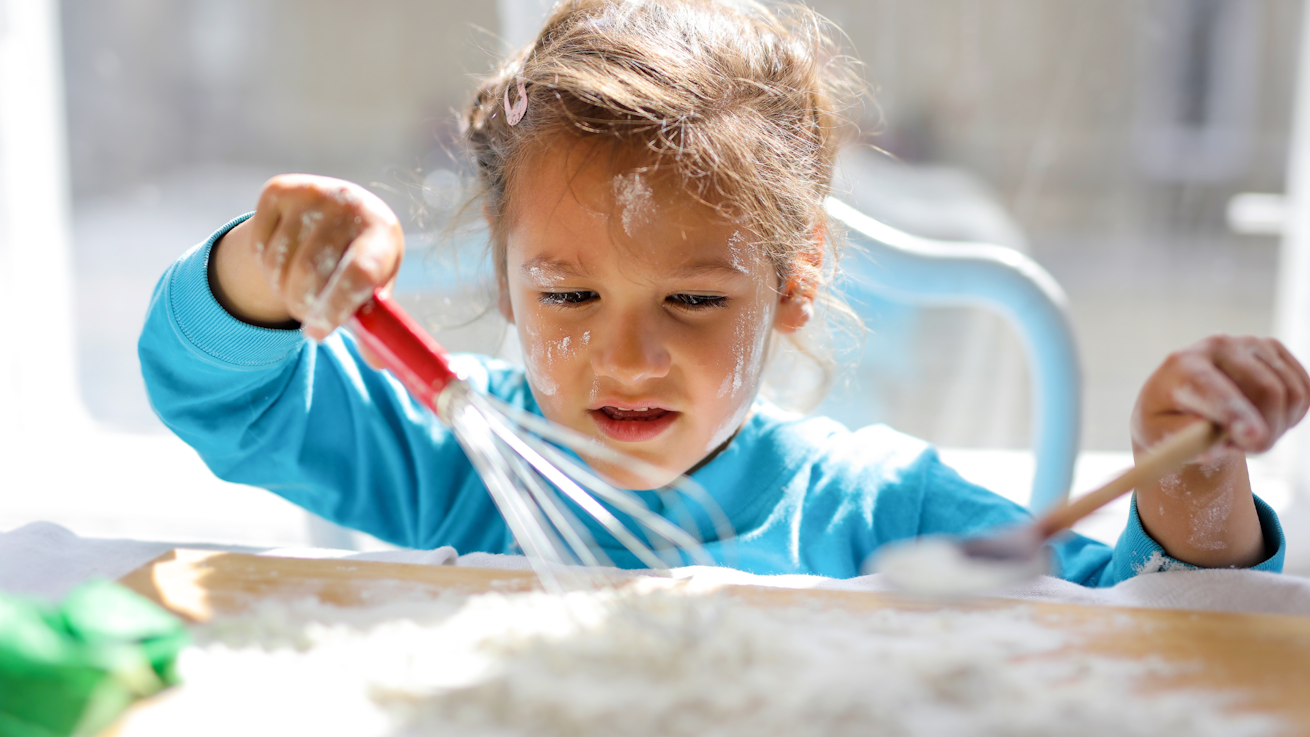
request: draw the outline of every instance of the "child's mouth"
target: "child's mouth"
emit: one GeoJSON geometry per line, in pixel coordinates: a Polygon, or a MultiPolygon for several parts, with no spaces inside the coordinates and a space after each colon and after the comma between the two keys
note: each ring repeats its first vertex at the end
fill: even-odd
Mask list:
{"type": "Polygon", "coordinates": [[[663,408],[655,407],[619,407],[606,405],[598,409],[588,410],[589,414],[603,432],[612,439],[623,442],[639,442],[655,438],[671,425],[681,413],[663,408]]]}

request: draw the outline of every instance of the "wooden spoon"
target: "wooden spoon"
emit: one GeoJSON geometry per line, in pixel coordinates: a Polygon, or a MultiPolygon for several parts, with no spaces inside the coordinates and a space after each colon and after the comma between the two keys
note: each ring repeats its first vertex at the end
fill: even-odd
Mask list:
{"type": "Polygon", "coordinates": [[[1225,437],[1225,432],[1211,421],[1198,421],[1165,438],[1141,457],[1134,466],[1098,489],[1059,506],[1030,523],[992,535],[960,541],[939,537],[920,538],[905,544],[888,545],[874,560],[874,568],[897,587],[915,593],[938,595],[962,595],[989,590],[1047,572],[1049,566],[1041,548],[1048,539],[1133,489],[1155,482],[1218,443],[1225,437]]]}

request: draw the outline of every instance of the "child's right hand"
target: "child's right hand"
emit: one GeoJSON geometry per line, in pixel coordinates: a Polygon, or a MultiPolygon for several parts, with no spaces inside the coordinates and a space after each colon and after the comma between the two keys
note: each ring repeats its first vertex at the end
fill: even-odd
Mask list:
{"type": "Polygon", "coordinates": [[[394,279],[403,256],[404,237],[397,217],[382,200],[358,185],[329,177],[296,174],[275,176],[264,186],[254,216],[225,234],[212,254],[211,288],[221,305],[238,320],[273,328],[298,319],[306,336],[320,341],[350,318],[378,287],[388,286],[394,279]]]}

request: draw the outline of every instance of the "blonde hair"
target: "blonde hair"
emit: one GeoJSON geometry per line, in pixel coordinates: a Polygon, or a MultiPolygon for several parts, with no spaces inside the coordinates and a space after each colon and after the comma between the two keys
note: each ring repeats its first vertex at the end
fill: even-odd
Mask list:
{"type": "Polygon", "coordinates": [[[808,8],[789,5],[770,8],[749,0],[563,0],[556,4],[535,41],[514,55],[478,87],[460,122],[473,157],[479,185],[475,198],[490,223],[492,255],[498,279],[505,279],[506,231],[512,212],[514,171],[546,146],[567,137],[579,142],[613,144],[613,150],[674,174],[681,190],[752,232],[779,275],[780,288],[799,281],[820,300],[834,300],[826,289],[834,275],[839,246],[828,226],[822,205],[830,187],[837,149],[855,130],[846,113],[862,91],[852,61],[838,52],[830,24],[808,8]],[[506,117],[523,90],[527,97],[526,115],[513,126],[506,117]]]}

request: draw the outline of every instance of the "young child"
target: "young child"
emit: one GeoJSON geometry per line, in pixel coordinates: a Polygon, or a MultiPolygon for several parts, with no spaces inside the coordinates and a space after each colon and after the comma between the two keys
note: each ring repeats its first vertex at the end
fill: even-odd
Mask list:
{"type": "MultiPolygon", "coordinates": [[[[963,480],[926,444],[879,425],[852,432],[832,421],[786,413],[756,396],[772,341],[802,334],[824,292],[835,243],[822,209],[843,129],[841,100],[850,79],[816,15],[794,8],[775,12],[743,0],[566,0],[558,5],[538,38],[479,88],[463,119],[480,179],[502,311],[524,345],[525,369],[477,356],[460,360],[479,389],[655,464],[670,476],[687,472],[712,495],[737,532],[735,563],[750,572],[855,576],[866,558],[883,543],[932,532],[969,536],[1026,519],[1026,510],[963,480]]],[[[375,287],[390,284],[402,259],[403,237],[396,216],[356,184],[319,177],[288,174],[269,181],[252,216],[237,218],[173,264],[157,287],[139,346],[146,382],[157,413],[224,479],[262,486],[326,518],[406,547],[505,552],[514,544],[505,524],[453,436],[389,375],[372,369],[343,325],[375,287]]],[[[1225,427],[1230,441],[1158,484],[1138,489],[1126,530],[1114,549],[1075,535],[1052,544],[1062,577],[1087,585],[1109,585],[1163,565],[1281,569],[1284,545],[1277,518],[1250,490],[1244,453],[1265,451],[1308,410],[1310,379],[1297,361],[1273,339],[1216,337],[1175,353],[1146,381],[1129,426],[1139,452],[1185,424],[1207,418],[1225,427]]],[[[603,534],[600,541],[620,566],[638,563],[603,534]]],[[[621,484],[637,482],[616,469],[600,469],[621,484]]]]}

